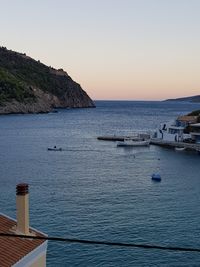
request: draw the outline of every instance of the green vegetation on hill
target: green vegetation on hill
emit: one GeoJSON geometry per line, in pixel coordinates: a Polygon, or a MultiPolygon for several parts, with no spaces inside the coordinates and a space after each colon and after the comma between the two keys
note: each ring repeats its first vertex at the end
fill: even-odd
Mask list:
{"type": "Polygon", "coordinates": [[[38,99],[43,97],[43,102],[49,101],[49,105],[53,107],[70,107],[94,107],[94,104],[85,91],[83,91],[79,84],[73,81],[69,75],[61,69],[57,70],[51,67],[49,67],[29,57],[24,54],[11,51],[4,47],[0,47],[0,106],[4,106],[5,104],[14,100],[20,103],[37,103],[38,99]],[[41,95],[47,93],[49,96],[48,100],[44,98],[45,97],[41,95]],[[58,98],[55,103],[54,96],[58,98]]]}
{"type": "Polygon", "coordinates": [[[10,90],[9,96],[11,96],[13,91],[13,96],[15,99],[15,94],[19,92],[22,98],[24,91],[24,95],[29,85],[39,88],[44,91],[50,92],[56,95],[60,95],[61,96],[63,92],[63,88],[67,87],[67,81],[70,81],[72,79],[68,76],[66,80],[66,76],[57,76],[49,71],[52,69],[43,64],[28,57],[24,54],[22,54],[8,50],[5,48],[0,48],[0,59],[1,75],[0,80],[3,85],[4,81],[6,84],[10,83],[12,86],[10,90]]]}
{"type": "Polygon", "coordinates": [[[0,104],[2,105],[3,103],[8,101],[14,99],[19,102],[30,102],[35,100],[35,96],[30,88],[18,78],[5,70],[1,66],[0,68],[0,104]]]}

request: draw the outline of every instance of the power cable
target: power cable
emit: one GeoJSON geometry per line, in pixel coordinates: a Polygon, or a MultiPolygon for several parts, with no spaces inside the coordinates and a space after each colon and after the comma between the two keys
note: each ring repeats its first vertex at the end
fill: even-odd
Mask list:
{"type": "Polygon", "coordinates": [[[104,245],[109,246],[128,247],[133,248],[152,249],[166,250],[173,251],[192,252],[200,252],[200,248],[184,247],[163,246],[159,245],[142,244],[132,243],[115,242],[103,241],[88,240],[82,239],[70,238],[56,237],[40,236],[22,235],[18,234],[0,233],[0,237],[8,237],[12,238],[14,237],[28,239],[48,240],[51,241],[60,241],[70,243],[75,243],[91,245],[104,245]]]}

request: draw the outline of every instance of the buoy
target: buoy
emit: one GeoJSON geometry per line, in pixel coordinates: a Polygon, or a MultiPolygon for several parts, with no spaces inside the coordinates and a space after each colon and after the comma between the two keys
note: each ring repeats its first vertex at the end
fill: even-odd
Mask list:
{"type": "Polygon", "coordinates": [[[152,174],[152,180],[157,181],[161,181],[161,177],[160,174],[156,173],[152,174]]]}

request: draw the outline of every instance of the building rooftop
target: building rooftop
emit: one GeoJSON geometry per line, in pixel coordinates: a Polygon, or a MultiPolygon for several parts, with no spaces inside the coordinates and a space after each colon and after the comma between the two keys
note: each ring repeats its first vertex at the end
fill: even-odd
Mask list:
{"type": "MultiPolygon", "coordinates": [[[[8,267],[13,265],[17,263],[31,252],[37,248],[45,242],[47,241],[43,240],[31,239],[26,239],[15,237],[0,237],[0,266],[3,267],[8,267]]],[[[15,234],[14,230],[16,227],[16,222],[15,220],[4,215],[0,213],[0,232],[2,233],[15,234]]],[[[45,235],[31,228],[30,229],[30,234],[32,234],[36,236],[45,236],[45,235]]]]}
{"type": "Polygon", "coordinates": [[[173,125],[169,126],[169,129],[184,130],[184,127],[180,126],[176,126],[173,125]]]}
{"type": "Polygon", "coordinates": [[[194,116],[182,115],[184,116],[179,116],[178,119],[179,121],[186,122],[195,123],[197,119],[198,116],[194,116]]]}
{"type": "Polygon", "coordinates": [[[193,123],[195,124],[191,124],[191,126],[198,127],[200,126],[200,123],[193,123]]]}
{"type": "Polygon", "coordinates": [[[197,124],[191,124],[192,127],[200,127],[200,123],[195,123],[197,124]]]}

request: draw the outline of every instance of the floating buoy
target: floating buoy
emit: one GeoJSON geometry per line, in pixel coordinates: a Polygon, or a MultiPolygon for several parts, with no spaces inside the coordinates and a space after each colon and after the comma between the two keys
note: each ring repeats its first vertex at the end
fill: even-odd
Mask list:
{"type": "Polygon", "coordinates": [[[161,178],[160,174],[156,173],[152,174],[151,178],[152,176],[152,180],[157,181],[161,181],[161,178]]]}

